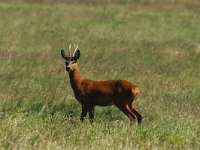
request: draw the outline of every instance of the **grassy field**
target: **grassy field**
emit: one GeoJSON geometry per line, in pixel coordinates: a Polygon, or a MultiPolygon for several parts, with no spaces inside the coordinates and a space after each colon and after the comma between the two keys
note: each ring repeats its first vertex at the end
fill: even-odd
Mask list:
{"type": "Polygon", "coordinates": [[[0,0],[0,149],[92,149],[96,150],[107,149],[119,150],[124,149],[200,149],[200,8],[200,2],[196,0],[143,0],[139,1],[121,0],[84,0],[68,0],[56,1],[50,0],[38,1],[13,1],[0,0]],[[141,128],[135,124],[131,127],[129,121],[121,111],[114,107],[95,107],[95,122],[92,126],[88,120],[80,124],[79,117],[82,109],[75,99],[69,83],[68,75],[65,69],[65,65],[60,55],[60,48],[67,49],[69,43],[78,43],[81,51],[81,57],[79,63],[81,74],[86,78],[98,80],[119,79],[126,79],[139,86],[141,92],[136,101],[136,106],[143,115],[144,119],[141,128]]]}

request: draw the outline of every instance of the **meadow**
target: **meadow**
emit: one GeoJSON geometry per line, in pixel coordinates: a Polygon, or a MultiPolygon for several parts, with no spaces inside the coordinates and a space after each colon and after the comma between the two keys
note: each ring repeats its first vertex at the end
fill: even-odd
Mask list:
{"type": "Polygon", "coordinates": [[[32,0],[28,1],[24,0],[15,1],[9,0],[0,0],[0,149],[70,149],[84,150],[89,149],[94,150],[109,149],[113,150],[162,149],[166,150],[173,149],[200,149],[200,8],[200,2],[196,0],[140,0],[83,0],[62,0],[58,1],[48,0],[32,0]],[[68,49],[69,43],[78,43],[81,53],[79,64],[81,75],[86,78],[96,80],[125,79],[139,86],[141,92],[135,102],[136,107],[142,114],[144,119],[140,128],[136,123],[131,126],[128,118],[114,106],[95,108],[95,123],[91,125],[88,119],[83,124],[79,121],[81,106],[75,99],[69,81],[64,62],[60,55],[60,49],[68,49]]]}

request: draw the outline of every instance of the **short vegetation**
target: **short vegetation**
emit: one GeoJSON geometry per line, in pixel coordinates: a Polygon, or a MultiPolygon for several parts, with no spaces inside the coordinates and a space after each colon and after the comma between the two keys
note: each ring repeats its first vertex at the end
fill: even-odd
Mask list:
{"type": "Polygon", "coordinates": [[[50,0],[14,1],[0,0],[0,149],[75,149],[86,150],[90,149],[97,150],[108,149],[119,150],[124,149],[128,150],[139,149],[200,149],[200,8],[200,2],[196,0],[143,0],[139,1],[135,0],[90,0],[64,0],[58,1],[50,0]],[[84,123],[80,122],[81,105],[75,99],[69,82],[69,78],[65,69],[65,65],[60,55],[60,49],[67,49],[70,43],[78,43],[81,51],[81,57],[79,61],[80,72],[83,77],[96,80],[125,79],[139,86],[140,93],[135,102],[137,108],[142,114],[144,119],[140,128],[137,123],[130,125],[129,119],[119,110],[113,106],[95,108],[95,123],[91,125],[88,119],[84,123]]]}

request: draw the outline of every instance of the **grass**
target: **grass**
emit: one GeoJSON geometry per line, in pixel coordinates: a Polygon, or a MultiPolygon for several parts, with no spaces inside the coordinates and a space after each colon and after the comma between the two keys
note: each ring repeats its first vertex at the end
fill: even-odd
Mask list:
{"type": "Polygon", "coordinates": [[[178,0],[157,1],[153,0],[132,1],[126,0],[107,0],[103,2],[98,0],[86,1],[77,0],[73,1],[24,1],[2,1],[0,3],[0,120],[0,149],[7,149],[134,149],[200,149],[200,96],[199,92],[200,88],[200,21],[199,8],[200,2],[196,1],[178,0]],[[79,65],[82,76],[91,79],[99,80],[114,79],[126,79],[139,86],[141,91],[136,103],[137,109],[145,116],[141,128],[136,125],[130,126],[128,119],[115,107],[95,107],[95,122],[92,126],[88,120],[82,124],[79,120],[81,109],[79,104],[75,100],[63,62],[60,55],[60,48],[67,48],[69,43],[79,43],[81,54],[79,65]]]}

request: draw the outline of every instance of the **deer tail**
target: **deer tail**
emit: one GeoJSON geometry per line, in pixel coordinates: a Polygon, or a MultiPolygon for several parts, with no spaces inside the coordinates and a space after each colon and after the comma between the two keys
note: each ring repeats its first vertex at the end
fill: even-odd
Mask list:
{"type": "Polygon", "coordinates": [[[138,95],[136,94],[140,94],[138,93],[140,92],[138,87],[134,87],[134,89],[133,87],[131,91],[132,95],[132,99],[136,99],[134,98],[138,95]]]}

